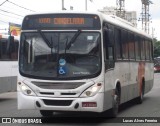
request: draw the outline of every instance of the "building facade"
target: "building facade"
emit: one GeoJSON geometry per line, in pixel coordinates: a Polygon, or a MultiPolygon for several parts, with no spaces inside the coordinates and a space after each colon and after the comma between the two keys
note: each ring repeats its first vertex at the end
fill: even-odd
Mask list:
{"type": "MultiPolygon", "coordinates": [[[[131,23],[136,27],[137,27],[137,15],[136,11],[125,11],[125,20],[126,20],[131,23]]],[[[105,14],[109,15],[113,15],[117,16],[117,11],[115,7],[104,7],[103,9],[99,10],[97,10],[105,14]]]]}

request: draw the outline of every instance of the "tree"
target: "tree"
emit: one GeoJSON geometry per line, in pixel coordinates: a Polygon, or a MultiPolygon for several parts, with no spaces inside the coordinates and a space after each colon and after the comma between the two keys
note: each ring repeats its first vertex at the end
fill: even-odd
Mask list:
{"type": "Polygon", "coordinates": [[[160,41],[158,41],[158,40],[154,38],[153,40],[154,48],[154,57],[156,57],[160,56],[160,41]]]}

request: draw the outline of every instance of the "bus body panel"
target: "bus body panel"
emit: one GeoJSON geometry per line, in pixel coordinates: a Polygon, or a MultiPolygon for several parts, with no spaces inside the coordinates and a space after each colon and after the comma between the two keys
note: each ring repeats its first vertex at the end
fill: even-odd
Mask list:
{"type": "MultiPolygon", "coordinates": [[[[126,63],[128,62],[123,62],[119,61],[118,63],[115,63],[115,68],[111,69],[106,71],[105,76],[105,86],[104,103],[104,110],[110,109],[112,106],[112,99],[113,89],[117,88],[116,87],[117,82],[120,82],[121,86],[121,104],[126,102],[127,101],[128,101],[139,96],[139,90],[140,90],[137,78],[138,78],[138,63],[136,62],[132,62],[126,63]],[[128,66],[128,71],[126,66],[128,66]],[[131,71],[130,72],[130,73],[127,72],[131,71]],[[115,84],[115,85],[112,84],[116,83],[115,84]],[[119,81],[116,80],[118,79],[119,81]],[[119,74],[120,73],[122,74],[119,74]]],[[[149,92],[152,89],[153,85],[153,63],[146,63],[145,66],[145,77],[144,75],[145,81],[145,93],[149,92]]]]}

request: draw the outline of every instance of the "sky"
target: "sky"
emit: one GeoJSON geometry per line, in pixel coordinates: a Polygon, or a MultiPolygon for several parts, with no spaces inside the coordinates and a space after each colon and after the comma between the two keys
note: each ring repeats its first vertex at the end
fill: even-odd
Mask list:
{"type": "MultiPolygon", "coordinates": [[[[33,11],[37,13],[42,12],[49,12],[58,11],[62,10],[62,0],[9,0],[2,5],[1,5],[5,0],[0,0],[0,34],[1,33],[6,31],[2,30],[1,29],[8,28],[8,22],[11,22],[21,24],[24,16],[28,14],[33,13],[33,11]],[[10,11],[9,12],[13,13],[15,14],[10,14],[3,11],[10,11]],[[19,7],[14,4],[16,4],[22,7],[19,7]],[[22,9],[25,8],[27,9],[22,9]]],[[[153,36],[160,40],[160,28],[158,27],[156,27],[160,25],[160,0],[150,0],[154,3],[152,4],[150,4],[150,19],[151,17],[150,28],[151,29],[150,33],[153,33],[153,36]]],[[[87,10],[90,11],[96,11],[106,6],[111,7],[116,7],[116,0],[87,0],[87,10]]],[[[125,0],[125,7],[126,11],[137,11],[137,18],[138,20],[141,16],[140,14],[142,10],[142,7],[141,0],[125,0]]],[[[85,4],[86,0],[64,0],[64,7],[68,10],[70,10],[70,6],[72,6],[74,10],[79,11],[85,11],[85,4]]],[[[139,23],[138,28],[141,29],[141,23],[139,20],[138,25],[139,23]]]]}

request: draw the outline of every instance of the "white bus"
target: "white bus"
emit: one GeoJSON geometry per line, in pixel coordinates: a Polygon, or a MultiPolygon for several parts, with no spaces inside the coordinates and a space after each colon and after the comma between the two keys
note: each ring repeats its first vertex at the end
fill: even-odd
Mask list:
{"type": "Polygon", "coordinates": [[[18,67],[18,51],[19,41],[18,37],[15,37],[11,36],[11,37],[7,35],[0,35],[0,93],[12,91],[16,91],[17,87],[17,83],[18,67]]]}
{"type": "Polygon", "coordinates": [[[35,109],[39,110],[42,116],[51,116],[54,111],[59,111],[94,112],[101,113],[111,108],[113,117],[117,116],[119,105],[134,98],[140,103],[142,102],[144,94],[151,90],[153,83],[153,77],[154,73],[153,66],[153,59],[152,38],[148,35],[138,30],[125,21],[113,16],[108,16],[98,12],[95,13],[61,12],[51,13],[29,15],[25,16],[22,25],[22,31],[20,41],[19,64],[19,73],[17,86],[18,94],[18,109],[35,109]]]}

